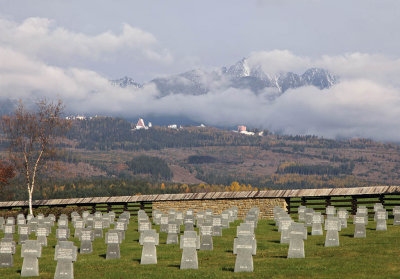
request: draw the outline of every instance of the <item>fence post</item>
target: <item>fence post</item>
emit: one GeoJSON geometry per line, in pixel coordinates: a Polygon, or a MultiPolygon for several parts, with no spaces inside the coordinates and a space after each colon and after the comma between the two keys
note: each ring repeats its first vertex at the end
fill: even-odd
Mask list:
{"type": "Polygon", "coordinates": [[[357,211],[357,197],[355,196],[351,196],[352,198],[352,215],[355,215],[357,211]]]}
{"type": "Polygon", "coordinates": [[[306,198],[304,196],[300,199],[302,200],[301,204],[304,206],[306,206],[306,198]]]}
{"type": "Polygon", "coordinates": [[[331,197],[329,196],[328,195],[325,199],[326,207],[331,205],[331,197]]]}
{"type": "Polygon", "coordinates": [[[286,206],[288,214],[289,214],[293,213],[291,211],[290,201],[290,198],[285,198],[287,206],[286,204],[286,206]]]}

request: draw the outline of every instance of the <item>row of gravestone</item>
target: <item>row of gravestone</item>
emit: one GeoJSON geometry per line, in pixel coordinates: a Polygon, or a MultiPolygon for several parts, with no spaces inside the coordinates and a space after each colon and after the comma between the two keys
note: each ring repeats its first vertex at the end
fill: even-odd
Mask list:
{"type": "MultiPolygon", "coordinates": [[[[222,236],[222,228],[229,228],[230,223],[237,219],[237,208],[235,207],[224,211],[219,215],[214,215],[212,210],[200,211],[195,215],[193,210],[190,209],[184,212],[180,212],[172,209],[165,214],[158,210],[153,210],[153,223],[160,226],[160,232],[167,233],[167,237],[166,244],[180,244],[180,249],[183,249],[180,268],[183,269],[198,269],[197,250],[213,250],[213,236],[222,236]],[[179,240],[179,235],[181,231],[181,225],[184,225],[184,231],[179,240]],[[199,227],[200,234],[198,236],[193,226],[199,227]]],[[[152,229],[152,225],[150,219],[144,211],[140,210],[138,213],[138,231],[140,232],[139,243],[143,246],[142,251],[141,264],[157,264],[156,247],[159,243],[159,235],[155,229],[152,229]]]]}
{"type": "MultiPolygon", "coordinates": [[[[111,212],[103,214],[101,212],[97,212],[93,215],[86,211],[80,216],[77,212],[73,212],[70,217],[75,228],[75,237],[79,238],[81,242],[80,253],[92,253],[92,242],[95,237],[103,238],[103,228],[109,228],[110,224],[114,224],[114,229],[110,230],[106,233],[105,240],[107,247],[106,259],[120,258],[119,245],[124,238],[130,216],[130,212],[123,212],[115,223],[115,213],[111,212]]],[[[45,217],[41,214],[35,217],[28,215],[26,219],[21,213],[17,218],[19,237],[19,243],[22,244],[21,251],[21,256],[24,260],[22,265],[21,274],[22,277],[31,276],[39,276],[39,271],[38,260],[41,256],[42,248],[47,246],[47,237],[50,233],[55,221],[54,215],[50,215],[45,217]],[[33,232],[35,232],[37,240],[30,240],[29,235],[33,232]]],[[[70,231],[68,227],[68,217],[63,213],[58,220],[56,232],[57,243],[55,251],[55,259],[57,263],[55,278],[73,278],[73,263],[77,257],[77,249],[72,242],[68,241],[70,237],[70,231]]],[[[12,216],[6,219],[8,220],[0,219],[0,226],[5,233],[3,238],[0,243],[0,267],[13,267],[13,255],[15,254],[16,246],[13,236],[15,232],[15,220],[12,216]]]]}
{"type": "MultiPolygon", "coordinates": [[[[343,228],[347,228],[348,212],[344,209],[340,209],[336,212],[335,206],[328,206],[326,209],[326,220],[320,212],[316,212],[311,208],[307,208],[301,205],[298,210],[298,223],[294,222],[290,215],[283,209],[279,207],[274,207],[274,219],[278,227],[278,231],[281,232],[281,243],[289,243],[288,258],[305,258],[304,245],[304,240],[306,240],[308,232],[307,227],[311,227],[311,235],[323,235],[322,223],[326,231],[325,247],[339,246],[339,232],[343,228]]],[[[355,225],[354,238],[362,238],[366,237],[366,226],[368,223],[368,209],[364,206],[358,207],[356,215],[353,216],[353,222],[355,225]]],[[[387,230],[386,220],[388,219],[388,212],[384,209],[382,204],[378,203],[374,205],[374,219],[376,222],[376,230],[387,230]]],[[[400,225],[400,207],[396,207],[392,210],[395,217],[394,225],[400,225]]]]}
{"type": "MultiPolygon", "coordinates": [[[[176,223],[185,224],[185,233],[181,236],[180,247],[183,250],[182,255],[180,269],[197,269],[198,265],[197,250],[213,250],[212,236],[220,236],[220,228],[229,228],[230,223],[237,219],[237,208],[232,208],[222,212],[221,216],[213,215],[212,210],[200,211],[194,216],[193,210],[188,210],[182,215],[172,209],[168,214],[163,214],[159,211],[153,211],[154,224],[160,224],[160,231],[164,231],[162,225],[169,224],[166,227],[168,235],[167,238],[167,243],[177,243],[177,227],[176,223]],[[193,228],[195,223],[199,230],[201,235],[197,235],[193,228]]],[[[234,240],[233,247],[233,252],[236,256],[235,267],[234,272],[252,272],[254,269],[252,256],[256,254],[257,244],[255,237],[254,229],[257,228],[259,212],[259,208],[252,208],[246,215],[244,222],[237,227],[237,236],[234,240]]],[[[147,224],[148,220],[144,212],[139,214],[138,220],[139,224],[139,230],[141,233],[140,242],[151,232],[141,230],[146,227],[140,224],[143,222],[147,224]]],[[[145,246],[142,251],[142,262],[147,257],[145,246]]],[[[156,263],[153,255],[153,261],[150,263],[156,263]]],[[[156,234],[153,230],[152,235],[156,234]]]]}

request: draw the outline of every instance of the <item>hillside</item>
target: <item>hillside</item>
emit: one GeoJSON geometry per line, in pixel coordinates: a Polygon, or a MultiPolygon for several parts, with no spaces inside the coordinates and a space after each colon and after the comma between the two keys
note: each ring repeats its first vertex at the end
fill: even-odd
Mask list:
{"type": "MultiPolygon", "coordinates": [[[[144,193],[165,193],[237,190],[251,187],[277,189],[339,187],[350,187],[383,184],[400,184],[400,146],[393,144],[385,144],[364,139],[342,140],[334,140],[319,138],[315,136],[292,136],[274,135],[265,130],[263,135],[248,136],[236,132],[209,127],[184,127],[180,129],[169,129],[165,127],[154,127],[147,130],[133,130],[132,123],[120,118],[100,117],[89,120],[74,120],[66,139],[60,142],[60,147],[66,147],[55,158],[57,169],[47,172],[40,182],[36,197],[60,197],[144,193]]],[[[17,177],[9,189],[14,199],[24,198],[25,193],[17,177]]]]}

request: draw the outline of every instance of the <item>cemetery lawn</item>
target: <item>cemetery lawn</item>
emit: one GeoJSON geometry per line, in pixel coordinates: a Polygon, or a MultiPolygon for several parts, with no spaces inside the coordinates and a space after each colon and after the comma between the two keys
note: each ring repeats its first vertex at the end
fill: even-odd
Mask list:
{"type": "MultiPolygon", "coordinates": [[[[103,278],[249,278],[400,278],[400,226],[392,226],[393,219],[388,220],[388,231],[374,231],[375,223],[370,220],[367,230],[367,239],[356,239],[352,237],[355,225],[349,224],[347,229],[340,231],[340,247],[324,248],[325,236],[309,236],[305,243],[305,259],[287,259],[288,244],[280,244],[280,234],[273,225],[272,221],[260,220],[256,230],[257,248],[257,255],[253,256],[254,264],[254,273],[233,273],[236,256],[232,254],[234,236],[236,235],[236,226],[241,222],[237,221],[229,229],[223,229],[223,237],[213,237],[214,243],[214,251],[198,251],[199,270],[179,270],[182,251],[178,245],[165,245],[167,233],[160,233],[160,244],[157,248],[158,265],[140,265],[141,247],[138,242],[137,222],[133,217],[126,233],[126,238],[121,245],[121,258],[114,260],[105,260],[106,246],[103,239],[96,239],[93,244],[93,254],[78,254],[78,260],[74,264],[74,274],[76,279],[103,278]]],[[[43,248],[39,264],[40,276],[31,278],[54,278],[56,263],[54,259],[55,227],[48,239],[48,246],[43,248]]],[[[0,268],[0,278],[19,278],[23,260],[20,256],[21,245],[17,245],[13,268],[0,268]]],[[[71,237],[75,243],[79,248],[79,241],[71,237]]],[[[159,231],[159,226],[152,227],[159,231]]],[[[17,234],[13,237],[17,241],[17,234]]],[[[73,227],[70,234],[73,235],[73,227]]],[[[2,238],[4,232],[0,232],[2,238]]]]}

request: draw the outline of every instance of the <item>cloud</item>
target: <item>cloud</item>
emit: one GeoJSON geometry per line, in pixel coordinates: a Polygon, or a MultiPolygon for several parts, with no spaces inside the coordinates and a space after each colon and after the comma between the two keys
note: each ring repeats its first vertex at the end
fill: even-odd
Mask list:
{"type": "Polygon", "coordinates": [[[21,24],[5,19],[0,19],[0,44],[49,63],[66,66],[84,65],[84,61],[106,61],[113,60],[118,55],[125,54],[127,59],[131,59],[134,61],[148,61],[160,63],[171,63],[173,59],[169,51],[160,47],[158,41],[152,34],[124,23],[122,27],[122,32],[118,34],[108,31],[95,35],[89,35],[72,31],[56,25],[54,21],[44,18],[33,17],[25,19],[21,24]]]}
{"type": "MultiPolygon", "coordinates": [[[[141,89],[129,88],[123,89],[110,85],[108,79],[97,72],[77,67],[64,67],[51,65],[38,55],[8,46],[0,45],[0,95],[4,97],[29,99],[43,96],[63,99],[69,111],[91,115],[97,114],[132,117],[149,115],[182,116],[211,125],[233,126],[243,124],[252,127],[263,128],[290,134],[313,134],[329,138],[346,137],[364,137],[378,140],[400,142],[400,87],[395,77],[400,74],[400,61],[383,56],[357,53],[334,56],[324,56],[317,59],[306,57],[299,57],[288,51],[279,51],[252,53],[249,59],[252,65],[261,65],[272,72],[296,69],[300,72],[310,66],[324,67],[341,76],[341,83],[323,91],[313,87],[305,87],[289,90],[277,98],[269,98],[277,92],[268,89],[258,94],[245,90],[226,88],[225,80],[210,86],[211,91],[206,94],[196,96],[179,94],[161,96],[154,84],[148,84],[141,89]]],[[[46,23],[39,20],[37,33],[46,33],[48,28],[46,23]]],[[[207,82],[207,77],[201,70],[194,73],[207,82]]]]}

